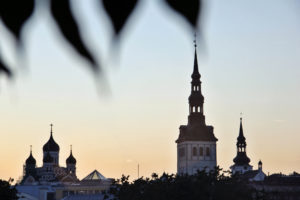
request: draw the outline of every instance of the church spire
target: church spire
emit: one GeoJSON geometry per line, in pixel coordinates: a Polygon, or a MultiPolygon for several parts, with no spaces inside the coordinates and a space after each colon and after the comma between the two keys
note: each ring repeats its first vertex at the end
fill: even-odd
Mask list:
{"type": "Polygon", "coordinates": [[[195,80],[200,79],[201,76],[198,69],[198,65],[197,54],[197,46],[196,39],[196,35],[195,33],[194,45],[195,49],[194,58],[194,66],[192,76],[191,76],[193,80],[195,79],[197,79],[195,80]]]}
{"type": "Polygon", "coordinates": [[[237,150],[237,155],[233,160],[235,164],[240,165],[248,165],[250,161],[251,160],[247,157],[246,150],[246,139],[244,135],[243,130],[242,117],[240,117],[240,123],[239,134],[237,138],[237,144],[236,142],[237,150]]]}
{"type": "Polygon", "coordinates": [[[243,128],[242,121],[242,117],[240,117],[240,124],[239,135],[237,139],[237,146],[244,146],[242,147],[246,148],[246,140],[245,142],[246,138],[244,137],[243,128]]]}
{"type": "Polygon", "coordinates": [[[195,50],[194,59],[194,63],[193,72],[191,76],[192,79],[191,84],[191,94],[189,97],[189,106],[190,114],[188,120],[188,124],[198,124],[205,125],[205,118],[203,110],[204,98],[201,91],[201,85],[200,76],[201,78],[198,68],[197,53],[196,46],[197,48],[196,39],[195,37],[194,44],[195,50]]]}

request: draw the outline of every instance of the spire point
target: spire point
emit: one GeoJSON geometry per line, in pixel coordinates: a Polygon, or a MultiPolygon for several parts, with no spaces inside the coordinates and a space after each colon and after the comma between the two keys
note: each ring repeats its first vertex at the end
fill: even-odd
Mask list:
{"type": "Polygon", "coordinates": [[[32,154],[32,145],[30,145],[30,154],[32,154]]]}
{"type": "Polygon", "coordinates": [[[52,138],[53,130],[53,124],[51,122],[50,127],[50,132],[52,138]]]}
{"type": "Polygon", "coordinates": [[[72,145],[70,145],[70,151],[72,155],[72,145]]]}
{"type": "Polygon", "coordinates": [[[195,49],[194,62],[194,66],[192,75],[192,79],[200,79],[201,76],[200,75],[198,68],[197,53],[196,46],[197,48],[196,38],[196,34],[195,32],[194,45],[195,49]]]}
{"type": "Polygon", "coordinates": [[[198,34],[194,33],[194,42],[193,40],[194,44],[195,50],[197,46],[197,39],[196,41],[197,37],[197,35],[198,34]]]}

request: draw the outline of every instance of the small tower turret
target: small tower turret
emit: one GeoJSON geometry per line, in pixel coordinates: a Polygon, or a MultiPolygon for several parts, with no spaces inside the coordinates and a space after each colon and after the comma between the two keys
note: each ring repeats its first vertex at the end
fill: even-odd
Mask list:
{"type": "Polygon", "coordinates": [[[232,171],[233,174],[237,173],[237,172],[242,174],[248,171],[252,170],[252,166],[248,164],[251,162],[246,153],[246,138],[244,137],[242,121],[242,116],[240,119],[240,123],[239,136],[238,136],[236,145],[237,147],[237,153],[236,157],[233,160],[235,164],[230,167],[232,171]]]}
{"type": "Polygon", "coordinates": [[[66,160],[67,171],[68,173],[72,173],[76,175],[76,160],[73,155],[72,152],[72,145],[70,145],[70,155],[66,160]]]}
{"type": "Polygon", "coordinates": [[[24,173],[26,177],[31,175],[31,176],[35,177],[36,175],[36,161],[32,154],[32,145],[30,145],[30,154],[28,158],[26,159],[25,172],[26,173],[24,173]]]}

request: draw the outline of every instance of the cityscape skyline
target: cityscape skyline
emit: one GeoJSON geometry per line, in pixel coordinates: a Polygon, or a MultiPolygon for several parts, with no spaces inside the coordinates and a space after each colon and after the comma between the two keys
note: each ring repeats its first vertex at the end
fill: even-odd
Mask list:
{"type": "MultiPolygon", "coordinates": [[[[139,163],[141,176],[149,176],[154,172],[176,173],[176,141],[179,125],[187,122],[188,107],[187,100],[190,90],[190,77],[193,65],[193,35],[184,30],[186,26],[173,19],[166,21],[161,19],[168,16],[158,5],[158,1],[145,1],[143,7],[144,13],[136,12],[136,23],[132,24],[121,47],[119,63],[110,61],[110,51],[105,52],[104,48],[109,46],[109,39],[104,30],[108,26],[96,17],[93,1],[86,4],[76,1],[75,8],[86,15],[88,31],[86,41],[101,52],[100,57],[104,59],[105,73],[111,95],[97,92],[97,83],[84,67],[87,64],[80,60],[53,32],[51,23],[46,14],[38,14],[42,17],[34,20],[36,27],[26,33],[26,52],[28,59],[28,71],[19,69],[25,76],[18,76],[15,84],[1,78],[0,108],[1,112],[0,122],[2,137],[0,149],[0,178],[5,179],[12,177],[16,179],[22,175],[22,165],[29,154],[29,146],[33,144],[33,153],[40,166],[42,158],[41,146],[47,141],[50,131],[49,124],[54,123],[53,135],[61,149],[61,164],[69,153],[69,145],[73,145],[73,153],[78,162],[78,177],[82,178],[96,168],[108,177],[118,178],[123,174],[129,174],[133,178],[137,178],[137,167],[139,163]]],[[[256,8],[254,3],[239,3],[232,1],[227,5],[221,1],[212,1],[206,14],[203,28],[204,42],[199,50],[199,70],[202,76],[202,87],[205,98],[204,109],[207,123],[214,126],[216,136],[219,140],[217,146],[217,165],[228,170],[236,153],[236,139],[238,135],[240,113],[243,112],[244,133],[247,140],[247,153],[255,169],[261,158],[266,173],[299,171],[300,162],[299,133],[300,93],[299,67],[300,26],[297,22],[297,14],[294,8],[295,0],[286,3],[266,1],[256,8]],[[272,5],[266,10],[262,8],[268,2],[272,5]],[[254,9],[247,10],[249,6],[254,9]],[[279,31],[278,24],[282,27],[279,31]],[[279,10],[282,15],[278,16],[279,10]]],[[[12,41],[11,36],[0,27],[1,49],[11,63],[14,63],[14,50],[10,48],[12,41]]]]}

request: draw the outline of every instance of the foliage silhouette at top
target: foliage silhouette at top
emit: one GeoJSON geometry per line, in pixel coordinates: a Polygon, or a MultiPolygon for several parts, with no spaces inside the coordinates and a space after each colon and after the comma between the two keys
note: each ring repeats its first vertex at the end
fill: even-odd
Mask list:
{"type": "Polygon", "coordinates": [[[13,187],[12,189],[11,186],[10,182],[14,181],[11,179],[8,180],[10,181],[5,181],[0,179],[0,199],[3,200],[16,200],[18,199],[17,194],[17,190],[13,187]]]}
{"type": "MultiPolygon", "coordinates": [[[[99,57],[95,58],[87,46],[83,42],[78,23],[75,17],[73,16],[71,6],[72,0],[48,0],[50,4],[50,12],[60,31],[69,44],[75,49],[78,54],[88,61],[93,72],[97,73],[101,69],[99,57]]],[[[0,1],[0,19],[6,27],[15,37],[18,43],[18,48],[22,50],[22,34],[25,23],[29,20],[36,9],[42,7],[34,5],[37,3],[44,3],[43,1],[27,0],[11,0],[7,1],[0,1]]],[[[114,39],[115,43],[119,41],[120,36],[131,14],[136,10],[137,6],[141,0],[97,0],[103,7],[113,26],[114,32],[114,39]]],[[[197,27],[198,19],[200,12],[201,4],[201,0],[163,0],[169,8],[182,17],[190,24],[195,31],[197,27]]],[[[3,59],[0,53],[0,74],[3,73],[10,77],[13,75],[11,68],[3,59]]]]}
{"type": "Polygon", "coordinates": [[[157,174],[152,174],[152,178],[140,178],[132,182],[129,182],[128,177],[123,175],[121,179],[116,180],[112,185],[110,189],[106,194],[106,199],[123,200],[166,200],[223,200],[227,199],[234,200],[250,200],[259,199],[258,195],[252,195],[257,193],[252,188],[248,187],[246,182],[236,176],[231,177],[226,175],[218,168],[208,174],[204,171],[199,171],[194,175],[175,175],[173,174],[169,175],[164,173],[159,178],[157,174]]]}

